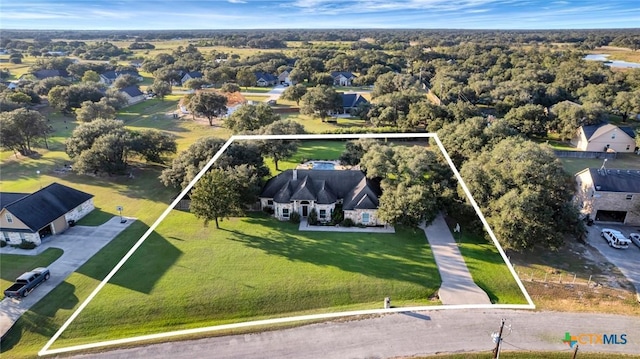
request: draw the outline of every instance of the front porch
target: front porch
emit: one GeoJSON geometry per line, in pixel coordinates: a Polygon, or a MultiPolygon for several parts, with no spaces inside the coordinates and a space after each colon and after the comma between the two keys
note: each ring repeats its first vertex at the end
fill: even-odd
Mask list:
{"type": "Polygon", "coordinates": [[[359,227],[355,226],[349,227],[345,227],[337,225],[333,226],[325,225],[309,225],[306,218],[301,218],[299,229],[301,231],[333,232],[370,233],[395,233],[395,228],[390,225],[386,225],[382,227],[359,227]]]}

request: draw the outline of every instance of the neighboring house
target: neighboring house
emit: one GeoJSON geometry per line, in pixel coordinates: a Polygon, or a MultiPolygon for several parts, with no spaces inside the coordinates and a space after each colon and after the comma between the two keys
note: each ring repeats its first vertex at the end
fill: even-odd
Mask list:
{"type": "Polygon", "coordinates": [[[620,127],[610,124],[604,123],[596,125],[582,126],[578,129],[575,137],[571,140],[571,144],[583,151],[589,151],[604,152],[608,151],[623,152],[634,152],[636,146],[635,141],[635,134],[632,128],[626,127],[620,127]]]}
{"type": "Polygon", "coordinates": [[[100,82],[110,85],[114,82],[120,77],[126,75],[130,75],[136,78],[140,83],[145,79],[136,71],[129,71],[131,70],[123,71],[115,71],[111,70],[113,71],[108,71],[100,74],[100,82]]]}
{"type": "Polygon", "coordinates": [[[365,104],[369,103],[364,97],[359,94],[355,93],[341,93],[342,103],[342,109],[344,114],[348,113],[352,110],[357,108],[361,104],[365,104]]]}
{"type": "Polygon", "coordinates": [[[69,221],[78,221],[94,209],[93,195],[57,183],[53,183],[31,194],[25,193],[16,193],[0,192],[0,230],[4,241],[11,245],[18,245],[24,242],[32,242],[39,246],[43,237],[64,232],[69,226],[69,221]]]}
{"type": "Polygon", "coordinates": [[[275,85],[278,79],[277,77],[269,73],[261,72],[255,72],[254,74],[256,78],[256,86],[262,87],[266,87],[273,86],[275,85]]]}
{"type": "Polygon", "coordinates": [[[119,92],[123,94],[127,100],[128,105],[131,105],[136,104],[145,100],[145,96],[143,92],[136,86],[130,86],[120,90],[119,92]]]}
{"type": "Polygon", "coordinates": [[[278,83],[281,84],[285,84],[294,85],[295,83],[291,80],[289,76],[292,70],[292,68],[288,68],[286,69],[278,75],[278,83]]]}
{"type": "Polygon", "coordinates": [[[33,74],[36,79],[40,80],[48,78],[57,77],[61,77],[65,78],[69,77],[69,74],[64,70],[49,69],[45,69],[43,70],[39,70],[34,72],[33,74]]]}
{"type": "Polygon", "coordinates": [[[596,221],[607,222],[617,222],[629,225],[640,225],[640,170],[588,168],[577,173],[575,177],[577,189],[574,201],[579,211],[583,214],[596,221]]]}
{"type": "Polygon", "coordinates": [[[385,223],[378,219],[377,212],[381,191],[379,181],[367,179],[363,172],[355,170],[303,170],[296,169],[284,171],[268,181],[259,197],[262,209],[269,208],[274,209],[274,216],[280,220],[288,220],[292,212],[296,212],[305,219],[314,208],[317,213],[319,222],[329,222],[337,204],[341,205],[344,213],[344,218],[351,218],[356,224],[373,225],[384,225],[385,223]]]}
{"type": "Polygon", "coordinates": [[[357,77],[350,72],[331,72],[331,76],[333,77],[334,82],[334,86],[350,86],[352,85],[352,81],[357,77]]]}
{"type": "Polygon", "coordinates": [[[197,71],[193,71],[191,72],[187,72],[182,76],[181,80],[181,84],[184,85],[185,83],[186,82],[191,79],[199,79],[203,78],[203,74],[201,72],[197,71]]]}

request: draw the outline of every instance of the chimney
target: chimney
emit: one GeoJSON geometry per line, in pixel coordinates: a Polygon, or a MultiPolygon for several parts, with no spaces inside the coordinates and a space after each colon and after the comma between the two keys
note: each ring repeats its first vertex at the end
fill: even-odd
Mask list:
{"type": "Polygon", "coordinates": [[[295,180],[297,180],[297,169],[293,169],[293,175],[292,179],[295,180]]]}

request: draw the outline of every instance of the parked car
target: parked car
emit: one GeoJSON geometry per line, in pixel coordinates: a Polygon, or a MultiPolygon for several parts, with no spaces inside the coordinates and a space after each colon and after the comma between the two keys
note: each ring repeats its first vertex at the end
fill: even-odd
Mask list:
{"type": "Polygon", "coordinates": [[[34,269],[19,276],[14,284],[4,291],[4,295],[7,297],[16,298],[27,297],[32,290],[42,283],[50,278],[50,271],[46,268],[40,267],[34,269]]]}
{"type": "Polygon", "coordinates": [[[634,244],[640,248],[640,233],[631,233],[629,237],[629,238],[634,244]]]}
{"type": "Polygon", "coordinates": [[[611,247],[619,249],[627,249],[631,241],[624,236],[621,232],[616,230],[607,228],[603,228],[601,232],[601,236],[606,240],[611,247]]]}

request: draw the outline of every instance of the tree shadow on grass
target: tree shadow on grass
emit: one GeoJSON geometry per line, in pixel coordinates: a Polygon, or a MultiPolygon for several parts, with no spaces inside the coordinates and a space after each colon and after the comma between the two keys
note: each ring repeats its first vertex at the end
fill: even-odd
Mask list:
{"type": "Polygon", "coordinates": [[[115,275],[110,281],[110,283],[147,294],[151,292],[155,285],[163,276],[177,261],[182,255],[181,251],[156,232],[153,232],[115,275]]]}
{"type": "Polygon", "coordinates": [[[79,300],[75,294],[75,286],[66,282],[62,282],[29,310],[23,314],[3,338],[0,353],[4,353],[15,347],[20,341],[24,332],[31,332],[42,336],[48,339],[53,336],[61,324],[55,321],[55,316],[58,310],[64,309],[68,310],[72,309],[78,304],[79,300]]]}
{"type": "Polygon", "coordinates": [[[382,279],[404,281],[422,286],[433,292],[439,287],[441,280],[430,251],[424,251],[429,246],[424,239],[424,235],[410,229],[397,229],[397,234],[348,233],[330,232],[299,232],[296,225],[278,222],[274,218],[247,218],[248,223],[269,227],[278,234],[262,236],[234,230],[225,230],[232,233],[231,239],[242,242],[249,247],[259,249],[269,254],[285,257],[290,260],[311,263],[322,266],[336,267],[342,270],[382,279]]]}

